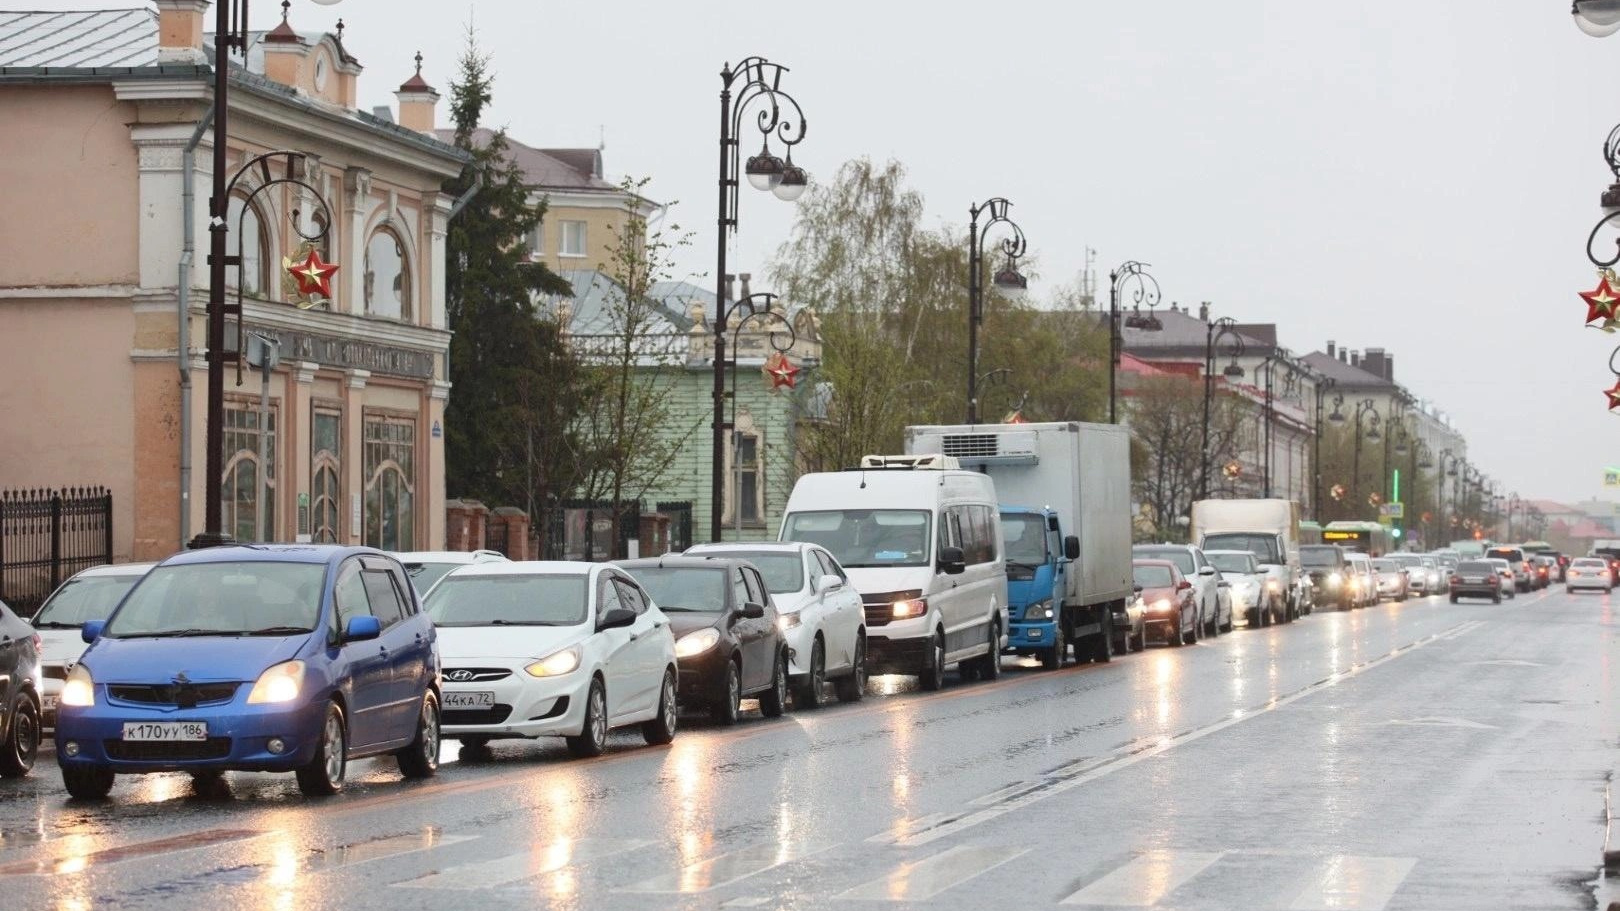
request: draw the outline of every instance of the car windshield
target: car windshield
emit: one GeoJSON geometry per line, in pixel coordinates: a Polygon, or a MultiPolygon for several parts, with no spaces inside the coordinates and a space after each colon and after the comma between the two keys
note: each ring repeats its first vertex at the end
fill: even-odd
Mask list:
{"type": "Polygon", "coordinates": [[[887,510],[854,509],[792,513],[786,518],[782,540],[817,544],[828,549],[845,569],[891,566],[921,566],[929,563],[930,514],[922,510],[887,510]]]}
{"type": "Polygon", "coordinates": [[[447,627],[486,626],[571,626],[583,623],[589,615],[588,578],[585,574],[488,574],[451,575],[433,589],[426,602],[426,609],[436,626],[447,627]]]}
{"type": "Polygon", "coordinates": [[[1389,559],[1405,567],[1420,567],[1424,564],[1422,558],[1414,555],[1392,555],[1389,559]]]}
{"type": "Polygon", "coordinates": [[[1514,549],[1493,549],[1487,552],[1490,557],[1503,559],[1512,562],[1522,562],[1524,558],[1521,551],[1514,549]]]}
{"type": "Polygon", "coordinates": [[[1268,563],[1278,563],[1283,562],[1278,553],[1276,536],[1272,535],[1245,533],[1217,533],[1204,536],[1203,546],[1206,551],[1214,549],[1245,551],[1254,554],[1258,561],[1268,563]]]}
{"type": "Polygon", "coordinates": [[[1195,574],[1195,558],[1191,552],[1183,548],[1171,547],[1167,548],[1139,548],[1135,550],[1137,556],[1166,560],[1173,562],[1182,573],[1189,576],[1195,574]]]}
{"type": "Polygon", "coordinates": [[[1456,571],[1460,573],[1487,574],[1494,571],[1496,567],[1491,563],[1484,561],[1468,561],[1457,564],[1456,571]]]}
{"type": "Polygon", "coordinates": [[[1172,574],[1169,567],[1153,565],[1138,565],[1133,566],[1134,584],[1146,589],[1153,588],[1166,588],[1172,585],[1172,574]]]}
{"type": "Polygon", "coordinates": [[[728,568],[725,564],[718,564],[713,567],[644,567],[627,570],[645,589],[659,608],[667,612],[718,612],[724,610],[728,568]]]}
{"type": "Polygon", "coordinates": [[[1254,574],[1258,569],[1252,556],[1245,554],[1206,553],[1206,557],[1221,573],[1248,574],[1254,574]]]}
{"type": "Polygon", "coordinates": [[[804,587],[804,563],[799,551],[768,551],[734,550],[719,551],[703,550],[701,556],[728,557],[747,560],[759,569],[768,591],[773,594],[788,594],[800,592],[804,587]]]}
{"type": "Polygon", "coordinates": [[[1377,559],[1372,561],[1373,569],[1378,572],[1389,572],[1391,573],[1399,571],[1402,565],[1396,561],[1389,559],[1377,559]]]}
{"type": "Polygon", "coordinates": [[[319,615],[326,567],[324,563],[265,561],[191,563],[156,567],[137,585],[110,619],[102,634],[112,638],[227,635],[282,635],[315,629],[319,615]]]}
{"type": "Polygon", "coordinates": [[[1323,548],[1305,547],[1300,549],[1301,561],[1304,566],[1311,567],[1333,567],[1338,565],[1340,561],[1338,552],[1332,548],[1323,548]]]}
{"type": "Polygon", "coordinates": [[[456,568],[466,564],[447,562],[411,562],[404,565],[408,575],[417,591],[424,593],[433,587],[436,582],[456,568]]]}
{"type": "Polygon", "coordinates": [[[1591,568],[1604,568],[1608,565],[1605,561],[1593,558],[1581,558],[1573,561],[1571,565],[1576,567],[1591,568]]]}
{"type": "Polygon", "coordinates": [[[1046,521],[1040,514],[1015,514],[1003,513],[1001,522],[1006,549],[1006,560],[1032,566],[1043,565],[1046,561],[1046,521]]]}
{"type": "Polygon", "coordinates": [[[106,620],[131,588],[141,579],[142,575],[105,575],[101,576],[82,576],[68,581],[56,590],[34,616],[33,625],[38,628],[61,628],[78,627],[89,621],[106,620]]]}

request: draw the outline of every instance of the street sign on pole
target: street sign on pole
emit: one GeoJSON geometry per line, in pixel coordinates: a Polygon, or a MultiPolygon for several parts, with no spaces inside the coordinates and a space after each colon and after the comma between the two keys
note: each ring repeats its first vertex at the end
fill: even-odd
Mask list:
{"type": "Polygon", "coordinates": [[[1404,519],[1404,504],[1398,501],[1381,504],[1379,508],[1379,516],[1381,520],[1389,520],[1404,519]]]}

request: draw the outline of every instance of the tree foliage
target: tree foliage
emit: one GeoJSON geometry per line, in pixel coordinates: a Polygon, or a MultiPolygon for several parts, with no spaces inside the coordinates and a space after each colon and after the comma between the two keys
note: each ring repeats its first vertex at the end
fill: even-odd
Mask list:
{"type": "MultiPolygon", "coordinates": [[[[1175,541],[1185,539],[1188,527],[1181,520],[1190,518],[1191,503],[1199,497],[1203,474],[1204,384],[1200,379],[1179,375],[1143,377],[1122,407],[1132,432],[1131,455],[1134,500],[1140,504],[1138,538],[1175,541]]],[[[1219,488],[1221,467],[1243,450],[1243,433],[1249,431],[1245,403],[1236,395],[1218,391],[1210,401],[1208,465],[1210,491],[1219,488]]]]}

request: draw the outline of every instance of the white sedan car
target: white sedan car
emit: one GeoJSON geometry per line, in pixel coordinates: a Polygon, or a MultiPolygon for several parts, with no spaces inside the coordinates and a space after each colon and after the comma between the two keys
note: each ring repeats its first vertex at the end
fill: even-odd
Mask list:
{"type": "Polygon", "coordinates": [[[1612,591],[1613,586],[1607,561],[1601,558],[1577,558],[1570,563],[1566,573],[1566,592],[1572,592],[1584,588],[1598,589],[1607,593],[1612,591]]]}
{"type": "Polygon", "coordinates": [[[41,606],[30,622],[41,637],[41,702],[43,727],[54,728],[57,702],[69,671],[88,647],[81,637],[81,629],[86,622],[106,620],[128,592],[156,564],[150,563],[132,563],[100,566],[82,571],[62,583],[41,606]]]}
{"type": "Polygon", "coordinates": [[[403,564],[419,597],[425,596],[442,577],[461,566],[492,562],[505,562],[508,558],[499,552],[491,550],[476,550],[472,551],[444,551],[400,552],[391,554],[403,564]]]}
{"type": "Polygon", "coordinates": [[[564,735],[571,752],[584,758],[601,754],[611,728],[639,725],[648,744],[672,741],[677,724],[677,670],[674,640],[667,618],[626,572],[604,564],[577,562],[490,562],[465,566],[444,577],[426,599],[426,609],[436,625],[443,668],[443,734],[478,752],[492,740],[564,735]]]}
{"type": "Polygon", "coordinates": [[[719,556],[745,559],[758,568],[777,608],[779,626],[790,651],[789,676],[796,709],[821,705],[826,681],[832,680],[840,701],[857,701],[863,697],[866,683],[864,609],[860,595],[848,581],[843,569],[829,552],[817,545],[799,542],[780,543],[726,543],[694,545],[684,553],[689,556],[719,556]]]}

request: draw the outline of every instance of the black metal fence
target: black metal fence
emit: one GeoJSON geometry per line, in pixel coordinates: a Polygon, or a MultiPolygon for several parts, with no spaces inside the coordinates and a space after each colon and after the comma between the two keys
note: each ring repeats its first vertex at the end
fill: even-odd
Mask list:
{"type": "Polygon", "coordinates": [[[669,516],[671,520],[670,535],[670,550],[674,553],[681,553],[693,544],[693,503],[689,501],[678,501],[676,502],[659,502],[655,510],[659,513],[669,516]]]}
{"type": "Polygon", "coordinates": [[[0,491],[0,600],[24,616],[30,616],[61,581],[86,568],[112,562],[112,494],[104,487],[18,490],[0,491]]]}
{"type": "Polygon", "coordinates": [[[617,540],[612,536],[614,505],[606,500],[576,500],[562,501],[544,510],[543,559],[601,561],[623,558],[628,552],[628,542],[637,536],[641,501],[624,501],[619,504],[620,518],[617,540]]]}

